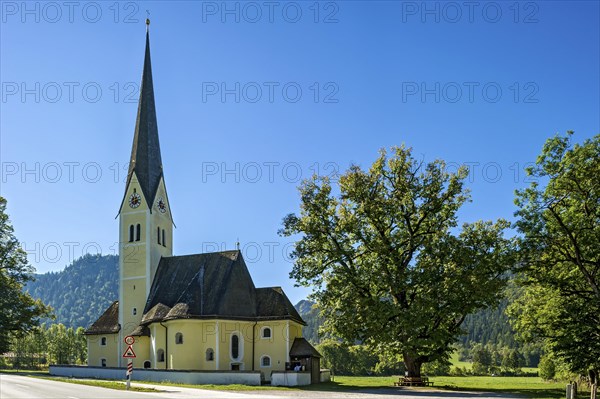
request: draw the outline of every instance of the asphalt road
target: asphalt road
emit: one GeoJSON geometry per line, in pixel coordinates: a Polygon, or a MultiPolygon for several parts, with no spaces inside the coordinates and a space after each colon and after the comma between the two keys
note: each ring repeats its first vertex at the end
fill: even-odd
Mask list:
{"type": "MultiPolygon", "coordinates": [[[[134,398],[162,398],[185,399],[194,398],[239,399],[256,398],[256,396],[241,393],[194,389],[175,387],[155,386],[161,392],[144,392],[124,391],[104,388],[49,380],[9,374],[0,374],[0,399],[7,399],[111,399],[134,398]]],[[[260,398],[277,398],[268,394],[260,398]]]]}
{"type": "Polygon", "coordinates": [[[515,398],[510,396],[506,396],[489,393],[461,392],[435,391],[417,391],[394,389],[381,389],[374,391],[344,392],[289,390],[291,391],[251,391],[245,392],[217,391],[177,387],[145,385],[153,387],[161,392],[142,392],[124,391],[62,382],[11,374],[0,374],[0,399],[119,399],[124,398],[189,399],[193,398],[212,399],[285,399],[289,398],[298,399],[438,399],[442,398],[453,399],[465,398],[470,399],[492,399],[515,398]]]}

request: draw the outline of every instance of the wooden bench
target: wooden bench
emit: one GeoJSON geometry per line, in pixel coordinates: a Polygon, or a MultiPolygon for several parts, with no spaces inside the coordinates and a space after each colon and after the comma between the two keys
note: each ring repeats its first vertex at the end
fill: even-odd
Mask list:
{"type": "Polygon", "coordinates": [[[394,386],[433,386],[433,382],[429,381],[428,377],[400,377],[398,381],[394,382],[394,386]]]}

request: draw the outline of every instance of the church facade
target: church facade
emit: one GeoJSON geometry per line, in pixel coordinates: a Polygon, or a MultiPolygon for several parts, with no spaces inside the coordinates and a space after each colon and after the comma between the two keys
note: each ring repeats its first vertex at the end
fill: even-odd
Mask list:
{"type": "Polygon", "coordinates": [[[256,288],[239,250],[178,256],[173,256],[173,221],[163,173],[155,105],[150,54],[149,34],[147,29],[144,62],[138,109],[126,187],[119,209],[119,297],[86,331],[88,346],[88,367],[125,367],[128,360],[121,357],[127,348],[123,338],[130,335],[135,338],[133,364],[135,368],[169,370],[222,371],[260,371],[264,380],[269,380],[272,372],[290,370],[299,365],[318,369],[318,352],[301,336],[304,322],[280,287],[256,288]]]}

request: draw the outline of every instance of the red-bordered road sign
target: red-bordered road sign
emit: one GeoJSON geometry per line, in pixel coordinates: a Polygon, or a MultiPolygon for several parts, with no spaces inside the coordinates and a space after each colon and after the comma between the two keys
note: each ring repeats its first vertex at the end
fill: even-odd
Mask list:
{"type": "Polygon", "coordinates": [[[128,337],[127,335],[124,339],[125,344],[129,345],[129,346],[133,345],[135,341],[135,337],[130,335],[128,337]]]}
{"type": "Polygon", "coordinates": [[[129,344],[126,350],[122,356],[124,358],[136,358],[135,352],[133,351],[133,347],[130,345],[129,344]]]}

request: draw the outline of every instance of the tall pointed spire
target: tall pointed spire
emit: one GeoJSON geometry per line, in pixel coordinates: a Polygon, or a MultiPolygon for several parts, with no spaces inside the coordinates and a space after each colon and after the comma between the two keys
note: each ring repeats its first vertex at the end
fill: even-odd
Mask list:
{"type": "Polygon", "coordinates": [[[134,171],[135,172],[146,200],[149,204],[153,203],[161,178],[163,175],[156,114],[152,75],[149,39],[149,26],[150,22],[148,18],[146,21],[146,40],[144,66],[140,90],[140,95],[135,129],[128,175],[128,186],[134,171]]]}

